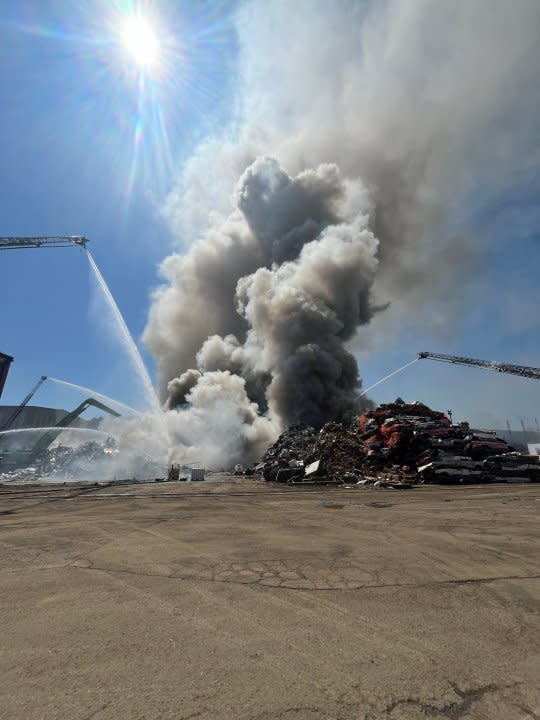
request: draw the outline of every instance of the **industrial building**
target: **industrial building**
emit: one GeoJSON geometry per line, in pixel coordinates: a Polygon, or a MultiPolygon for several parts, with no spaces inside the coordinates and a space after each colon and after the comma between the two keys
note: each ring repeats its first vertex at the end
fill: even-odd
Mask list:
{"type": "MultiPolygon", "coordinates": [[[[33,428],[50,427],[54,426],[58,423],[68,414],[68,410],[37,406],[26,406],[20,412],[9,428],[12,430],[27,428],[33,428]]],[[[0,428],[4,425],[13,414],[17,410],[18,406],[12,405],[0,405],[0,428]]],[[[85,420],[81,418],[77,418],[71,423],[71,427],[80,427],[89,428],[96,427],[98,419],[85,420]]]]}

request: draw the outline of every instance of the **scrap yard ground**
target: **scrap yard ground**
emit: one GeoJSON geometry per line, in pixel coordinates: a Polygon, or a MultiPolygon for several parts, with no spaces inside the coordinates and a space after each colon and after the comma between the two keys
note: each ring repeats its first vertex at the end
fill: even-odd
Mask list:
{"type": "Polygon", "coordinates": [[[218,719],[249,718],[260,720],[386,719],[507,720],[540,718],[539,535],[540,485],[424,487],[408,491],[365,489],[280,487],[242,479],[232,483],[154,484],[102,488],[52,487],[0,487],[0,628],[0,718],[28,720],[218,719]]]}

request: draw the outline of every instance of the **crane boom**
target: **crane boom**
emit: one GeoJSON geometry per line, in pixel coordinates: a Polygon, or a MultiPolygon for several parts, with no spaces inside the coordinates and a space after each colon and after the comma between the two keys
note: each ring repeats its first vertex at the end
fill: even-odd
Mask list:
{"type": "Polygon", "coordinates": [[[57,430],[52,430],[45,433],[36,443],[29,453],[30,463],[41,453],[49,447],[62,432],[66,428],[89,407],[92,406],[104,411],[115,417],[121,417],[119,413],[93,398],[86,398],[82,403],[69,413],[56,424],[57,430]]]}
{"type": "Polygon", "coordinates": [[[29,237],[0,237],[0,250],[23,248],[56,247],[67,247],[75,245],[85,248],[88,239],[82,236],[33,236],[29,237]]]}
{"type": "Polygon", "coordinates": [[[44,381],[47,380],[47,376],[41,376],[39,380],[23,400],[20,405],[16,407],[4,424],[0,429],[0,431],[4,431],[9,429],[27,404],[39,388],[44,381]]]}
{"type": "Polygon", "coordinates": [[[56,424],[55,429],[45,432],[38,440],[30,450],[22,450],[5,452],[0,459],[0,465],[12,469],[18,467],[25,467],[37,460],[66,428],[70,426],[88,407],[92,406],[104,411],[115,417],[120,417],[119,413],[100,402],[92,398],[88,398],[72,411],[65,416],[56,424]]]}
{"type": "Polygon", "coordinates": [[[440,354],[428,352],[421,352],[417,355],[419,359],[428,359],[455,364],[477,367],[496,372],[502,373],[506,373],[528,378],[540,380],[540,368],[537,368],[493,361],[483,360],[459,356],[440,354]]]}

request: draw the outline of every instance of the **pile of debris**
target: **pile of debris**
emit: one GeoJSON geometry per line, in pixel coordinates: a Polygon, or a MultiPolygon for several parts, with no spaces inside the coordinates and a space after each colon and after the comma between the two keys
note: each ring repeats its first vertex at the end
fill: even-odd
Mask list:
{"type": "Polygon", "coordinates": [[[292,483],[370,483],[400,487],[426,482],[449,483],[462,482],[540,481],[540,465],[538,456],[523,455],[494,433],[472,430],[467,422],[453,425],[447,416],[419,402],[408,404],[399,398],[393,403],[385,404],[360,416],[352,427],[331,421],[318,432],[312,427],[296,425],[285,431],[267,451],[261,464],[257,469],[261,471],[265,480],[292,483]]]}
{"type": "MultiPolygon", "coordinates": [[[[1,471],[3,467],[0,463],[0,484],[24,482],[44,482],[48,483],[83,482],[116,483],[142,481],[162,481],[166,476],[166,467],[164,462],[141,453],[136,455],[121,452],[112,438],[107,438],[106,444],[91,441],[72,446],[59,444],[51,446],[34,458],[32,463],[1,471]]],[[[193,469],[191,479],[204,479],[204,471],[193,469]],[[202,473],[202,477],[193,477],[194,472],[202,473]]]]}
{"type": "Polygon", "coordinates": [[[18,481],[33,478],[47,480],[64,475],[75,475],[85,468],[92,468],[96,466],[100,468],[106,467],[115,452],[114,448],[109,445],[105,447],[98,442],[90,441],[74,447],[59,444],[48,448],[34,459],[33,463],[28,465],[0,473],[0,482],[18,481]]]}
{"type": "Polygon", "coordinates": [[[263,459],[262,469],[264,479],[279,482],[294,482],[301,478],[319,482],[343,482],[346,478],[353,479],[360,474],[365,450],[361,438],[356,430],[335,422],[329,422],[318,432],[310,426],[295,425],[286,430],[267,451],[263,459]]]}
{"type": "Polygon", "coordinates": [[[90,441],[81,444],[75,447],[60,445],[48,448],[40,458],[39,463],[41,474],[46,475],[57,473],[66,473],[73,472],[73,469],[88,466],[101,461],[109,459],[114,452],[114,448],[109,447],[94,441],[90,441]]]}
{"type": "Polygon", "coordinates": [[[264,479],[268,481],[287,482],[293,482],[297,477],[305,475],[305,458],[310,457],[317,438],[317,434],[314,428],[309,426],[299,424],[291,426],[279,436],[275,443],[267,450],[261,464],[254,469],[262,472],[264,479]]]}

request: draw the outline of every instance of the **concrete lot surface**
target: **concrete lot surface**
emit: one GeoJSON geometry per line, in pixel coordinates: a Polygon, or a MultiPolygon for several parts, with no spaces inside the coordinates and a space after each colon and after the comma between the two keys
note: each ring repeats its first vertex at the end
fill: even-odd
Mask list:
{"type": "Polygon", "coordinates": [[[415,490],[279,488],[245,480],[229,484],[171,484],[99,488],[0,488],[0,718],[27,720],[219,719],[288,720],[354,719],[533,720],[540,719],[539,534],[540,486],[427,487],[415,490]]]}

